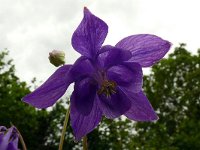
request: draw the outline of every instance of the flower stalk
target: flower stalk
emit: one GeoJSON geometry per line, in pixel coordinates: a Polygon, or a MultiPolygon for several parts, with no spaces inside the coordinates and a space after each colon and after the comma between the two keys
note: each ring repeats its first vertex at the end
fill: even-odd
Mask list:
{"type": "Polygon", "coordinates": [[[63,127],[61,136],[59,146],[59,150],[62,150],[63,148],[64,139],[67,125],[69,119],[70,111],[70,105],[66,113],[63,127]]]}
{"type": "Polygon", "coordinates": [[[83,150],[88,150],[87,140],[87,136],[84,136],[83,139],[83,150]]]}
{"type": "Polygon", "coordinates": [[[16,127],[17,132],[19,136],[19,137],[23,150],[27,150],[26,145],[21,134],[17,128],[16,127]]]}

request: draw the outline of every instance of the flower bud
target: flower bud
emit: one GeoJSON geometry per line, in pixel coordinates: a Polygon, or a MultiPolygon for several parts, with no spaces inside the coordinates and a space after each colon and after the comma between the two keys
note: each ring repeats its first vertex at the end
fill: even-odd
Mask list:
{"type": "Polygon", "coordinates": [[[53,50],[53,51],[49,53],[49,57],[50,63],[57,67],[64,64],[65,62],[65,53],[63,51],[53,50]]]}

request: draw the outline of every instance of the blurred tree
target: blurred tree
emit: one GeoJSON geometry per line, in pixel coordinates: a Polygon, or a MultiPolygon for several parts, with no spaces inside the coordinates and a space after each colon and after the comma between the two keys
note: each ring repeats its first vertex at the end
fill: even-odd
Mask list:
{"type": "Polygon", "coordinates": [[[150,75],[145,77],[144,84],[144,89],[147,95],[155,109],[156,109],[160,119],[154,123],[139,123],[135,124],[135,128],[137,132],[132,147],[133,149],[146,150],[200,150],[200,50],[197,55],[193,55],[185,49],[185,44],[180,44],[180,47],[175,48],[174,53],[170,54],[168,59],[164,59],[159,63],[153,67],[150,75]]]}
{"type": "MultiPolygon", "coordinates": [[[[66,111],[66,106],[63,101],[62,99],[61,101],[57,102],[55,106],[49,113],[47,118],[50,124],[48,125],[47,134],[46,140],[45,145],[46,143],[46,148],[51,150],[55,149],[56,150],[58,149],[61,133],[65,116],[67,109],[66,111]]],[[[81,143],[76,143],[74,140],[73,133],[72,135],[72,130],[70,126],[70,121],[68,121],[68,123],[65,138],[63,149],[64,150],[71,150],[76,148],[80,149],[81,143]]],[[[67,102],[69,102],[68,100],[67,102]]],[[[68,109],[68,106],[67,107],[68,109]]]]}
{"type": "Polygon", "coordinates": [[[96,129],[88,135],[88,141],[89,149],[94,150],[128,150],[130,149],[130,145],[132,142],[132,138],[134,137],[133,126],[133,122],[123,117],[112,120],[108,119],[104,117],[98,128],[96,129]]]}
{"type": "MultiPolygon", "coordinates": [[[[135,149],[142,150],[200,150],[200,94],[200,49],[197,55],[192,55],[185,49],[185,45],[181,44],[168,58],[163,60],[152,68],[152,71],[150,75],[144,77],[144,90],[158,114],[160,118],[157,122],[149,122],[145,123],[139,122],[135,123],[122,117],[114,120],[110,120],[103,117],[102,121],[96,129],[88,135],[88,142],[89,150],[131,150],[135,149]]],[[[30,91],[25,82],[21,82],[15,74],[15,68],[11,60],[7,59],[8,51],[0,51],[0,125],[9,126],[11,122],[18,127],[22,134],[29,150],[57,150],[66,110],[66,102],[60,101],[49,111],[43,110],[38,110],[21,102],[21,98],[30,91]]],[[[82,142],[76,143],[73,136],[71,127],[68,123],[64,146],[64,150],[77,150],[82,149],[82,142]]]]}
{"type": "Polygon", "coordinates": [[[38,149],[42,146],[45,141],[44,136],[46,135],[46,131],[44,130],[48,124],[47,120],[45,119],[47,115],[47,112],[43,110],[44,111],[37,111],[34,108],[27,105],[21,101],[21,98],[25,95],[30,92],[30,91],[25,82],[21,82],[17,76],[15,74],[15,67],[12,62],[12,60],[7,57],[8,53],[7,49],[0,52],[0,125],[5,125],[3,126],[9,127],[11,123],[15,125],[19,130],[23,136],[28,148],[28,149],[33,150],[38,149]]]}

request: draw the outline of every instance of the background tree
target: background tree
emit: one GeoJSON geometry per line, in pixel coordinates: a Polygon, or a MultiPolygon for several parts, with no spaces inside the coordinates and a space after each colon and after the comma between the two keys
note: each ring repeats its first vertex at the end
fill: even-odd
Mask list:
{"type": "Polygon", "coordinates": [[[175,48],[174,53],[170,54],[168,59],[163,60],[152,68],[152,71],[150,75],[145,77],[144,84],[144,88],[145,92],[150,100],[152,104],[157,111],[160,119],[157,122],[149,124],[150,123],[139,123],[135,124],[137,134],[134,139],[135,142],[133,147],[143,150],[170,150],[200,150],[200,87],[200,50],[197,55],[193,55],[185,49],[185,44],[180,44],[180,47],[175,48]]]}
{"type": "Polygon", "coordinates": [[[7,50],[4,50],[0,52],[0,124],[9,127],[11,123],[15,125],[20,131],[24,138],[27,145],[31,149],[36,149],[40,147],[44,142],[45,131],[40,128],[45,124],[45,120],[41,119],[43,118],[47,115],[47,111],[36,111],[34,108],[30,107],[24,103],[21,102],[21,98],[25,95],[30,92],[29,88],[26,84],[25,82],[21,82],[17,76],[15,74],[15,67],[12,63],[12,59],[7,58],[8,52],[7,50]],[[42,122],[38,121],[40,120],[44,120],[42,122]]]}
{"type": "MultiPolygon", "coordinates": [[[[133,122],[124,118],[120,118],[112,120],[107,119],[104,117],[98,127],[88,135],[88,144],[90,150],[131,150],[135,149],[142,150],[200,150],[200,95],[200,49],[196,55],[193,55],[186,50],[184,44],[181,44],[168,58],[163,60],[152,68],[150,75],[144,77],[144,90],[160,118],[157,122],[149,123],[151,122],[133,122]]],[[[30,92],[29,88],[25,82],[21,82],[19,78],[15,74],[15,68],[11,60],[7,58],[8,52],[4,50],[0,52],[0,124],[9,127],[11,121],[21,132],[29,150],[57,150],[66,110],[66,98],[58,103],[49,111],[43,110],[37,110],[34,108],[29,106],[21,101],[21,98],[25,95],[30,92]]],[[[82,146],[81,142],[78,143],[74,142],[74,139],[70,125],[68,124],[64,145],[64,150],[79,150],[82,146]]]]}

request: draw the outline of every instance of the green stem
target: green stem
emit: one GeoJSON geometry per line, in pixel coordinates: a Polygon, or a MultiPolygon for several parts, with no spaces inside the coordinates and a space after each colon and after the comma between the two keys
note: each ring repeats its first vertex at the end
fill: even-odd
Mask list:
{"type": "Polygon", "coordinates": [[[69,119],[70,111],[70,105],[66,113],[63,127],[61,136],[59,146],[59,150],[62,150],[63,148],[64,139],[67,125],[69,119]]]}
{"type": "Polygon", "coordinates": [[[88,150],[87,140],[87,136],[84,136],[83,139],[83,150],[88,150]]]}
{"type": "Polygon", "coordinates": [[[27,150],[26,145],[21,134],[17,128],[16,129],[18,133],[19,137],[23,150],[27,150]]]}

